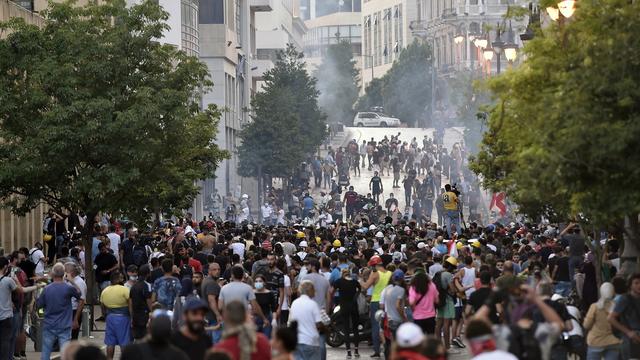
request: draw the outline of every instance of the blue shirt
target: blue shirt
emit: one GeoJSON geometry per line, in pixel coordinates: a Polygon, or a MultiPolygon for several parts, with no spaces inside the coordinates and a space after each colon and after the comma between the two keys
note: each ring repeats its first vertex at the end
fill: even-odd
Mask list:
{"type": "Polygon", "coordinates": [[[303,200],[303,205],[305,210],[310,210],[313,208],[314,204],[314,202],[312,198],[310,197],[305,197],[303,200]]]}
{"type": "Polygon", "coordinates": [[[153,285],[153,290],[156,294],[156,298],[157,302],[163,305],[167,309],[172,310],[176,298],[180,292],[182,288],[181,283],[178,279],[172,276],[170,277],[164,277],[156,279],[153,285]]]}
{"type": "Polygon", "coordinates": [[[94,237],[93,236],[92,247],[92,262],[95,262],[95,259],[99,252],[99,245],[101,242],[98,238],[94,237]]]}
{"type": "Polygon", "coordinates": [[[63,282],[53,282],[45,287],[42,293],[37,299],[36,304],[38,309],[44,308],[44,316],[43,325],[49,329],[62,330],[69,329],[72,325],[72,307],[71,298],[79,300],[81,296],[77,289],[71,285],[63,282]]]}

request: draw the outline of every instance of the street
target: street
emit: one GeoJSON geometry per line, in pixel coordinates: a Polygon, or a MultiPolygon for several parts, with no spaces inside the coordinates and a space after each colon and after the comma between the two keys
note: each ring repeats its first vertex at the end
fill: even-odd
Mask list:
{"type": "MultiPolygon", "coordinates": [[[[352,134],[347,140],[355,139],[361,146],[364,139],[368,141],[372,138],[377,141],[383,139],[385,135],[389,138],[398,134],[401,141],[410,142],[415,137],[418,142],[420,147],[422,147],[422,140],[426,134],[432,140],[434,135],[435,130],[431,128],[424,129],[420,128],[384,128],[362,127],[346,127],[345,134],[352,134]]],[[[394,197],[398,199],[399,204],[401,211],[406,207],[403,190],[400,188],[392,189],[393,177],[392,171],[388,176],[386,172],[380,175],[383,181],[383,193],[381,197],[381,204],[388,198],[390,193],[394,193],[394,197]]],[[[369,170],[365,167],[361,167],[361,176],[354,176],[353,172],[350,173],[350,185],[353,185],[356,192],[360,194],[366,194],[370,192],[369,187],[369,182],[373,174],[373,170],[369,170]]],[[[462,140],[463,136],[463,128],[447,128],[445,131],[444,144],[448,151],[452,148],[453,144],[462,140]]],[[[319,189],[315,189],[314,194],[319,194],[319,189]]],[[[421,180],[425,177],[423,175],[417,177],[421,180]]],[[[446,178],[443,178],[443,186],[445,183],[446,178]]],[[[404,175],[402,172],[400,181],[404,175]]],[[[331,145],[335,148],[336,144],[331,145]]]]}

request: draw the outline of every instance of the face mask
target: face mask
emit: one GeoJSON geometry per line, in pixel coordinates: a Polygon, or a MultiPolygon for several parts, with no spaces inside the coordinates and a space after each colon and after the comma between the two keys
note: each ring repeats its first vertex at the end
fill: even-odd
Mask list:
{"type": "Polygon", "coordinates": [[[264,283],[262,282],[256,282],[255,284],[255,288],[258,290],[260,290],[264,288],[264,283]]]}
{"type": "Polygon", "coordinates": [[[138,280],[138,276],[136,275],[133,275],[129,276],[129,279],[133,281],[137,281],[138,280]]]}

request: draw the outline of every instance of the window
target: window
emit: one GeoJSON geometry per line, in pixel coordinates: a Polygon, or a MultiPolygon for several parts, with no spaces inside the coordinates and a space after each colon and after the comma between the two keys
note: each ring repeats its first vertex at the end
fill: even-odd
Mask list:
{"type": "Polygon", "coordinates": [[[199,24],[224,24],[224,0],[199,0],[199,24]]]}
{"type": "Polygon", "coordinates": [[[241,45],[243,40],[242,35],[242,9],[241,4],[242,0],[235,0],[235,20],[236,24],[235,25],[235,29],[237,36],[237,45],[241,45]]]}

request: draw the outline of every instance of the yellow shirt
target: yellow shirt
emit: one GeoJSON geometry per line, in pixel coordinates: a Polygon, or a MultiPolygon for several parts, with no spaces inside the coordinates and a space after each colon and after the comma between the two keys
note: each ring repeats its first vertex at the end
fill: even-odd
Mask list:
{"type": "Polygon", "coordinates": [[[121,285],[111,285],[104,289],[101,294],[100,300],[106,307],[111,309],[118,308],[128,308],[129,292],[129,288],[121,285]]]}
{"type": "Polygon", "coordinates": [[[458,200],[457,195],[453,192],[446,192],[442,195],[444,207],[445,210],[457,210],[458,208],[458,200]]]}

